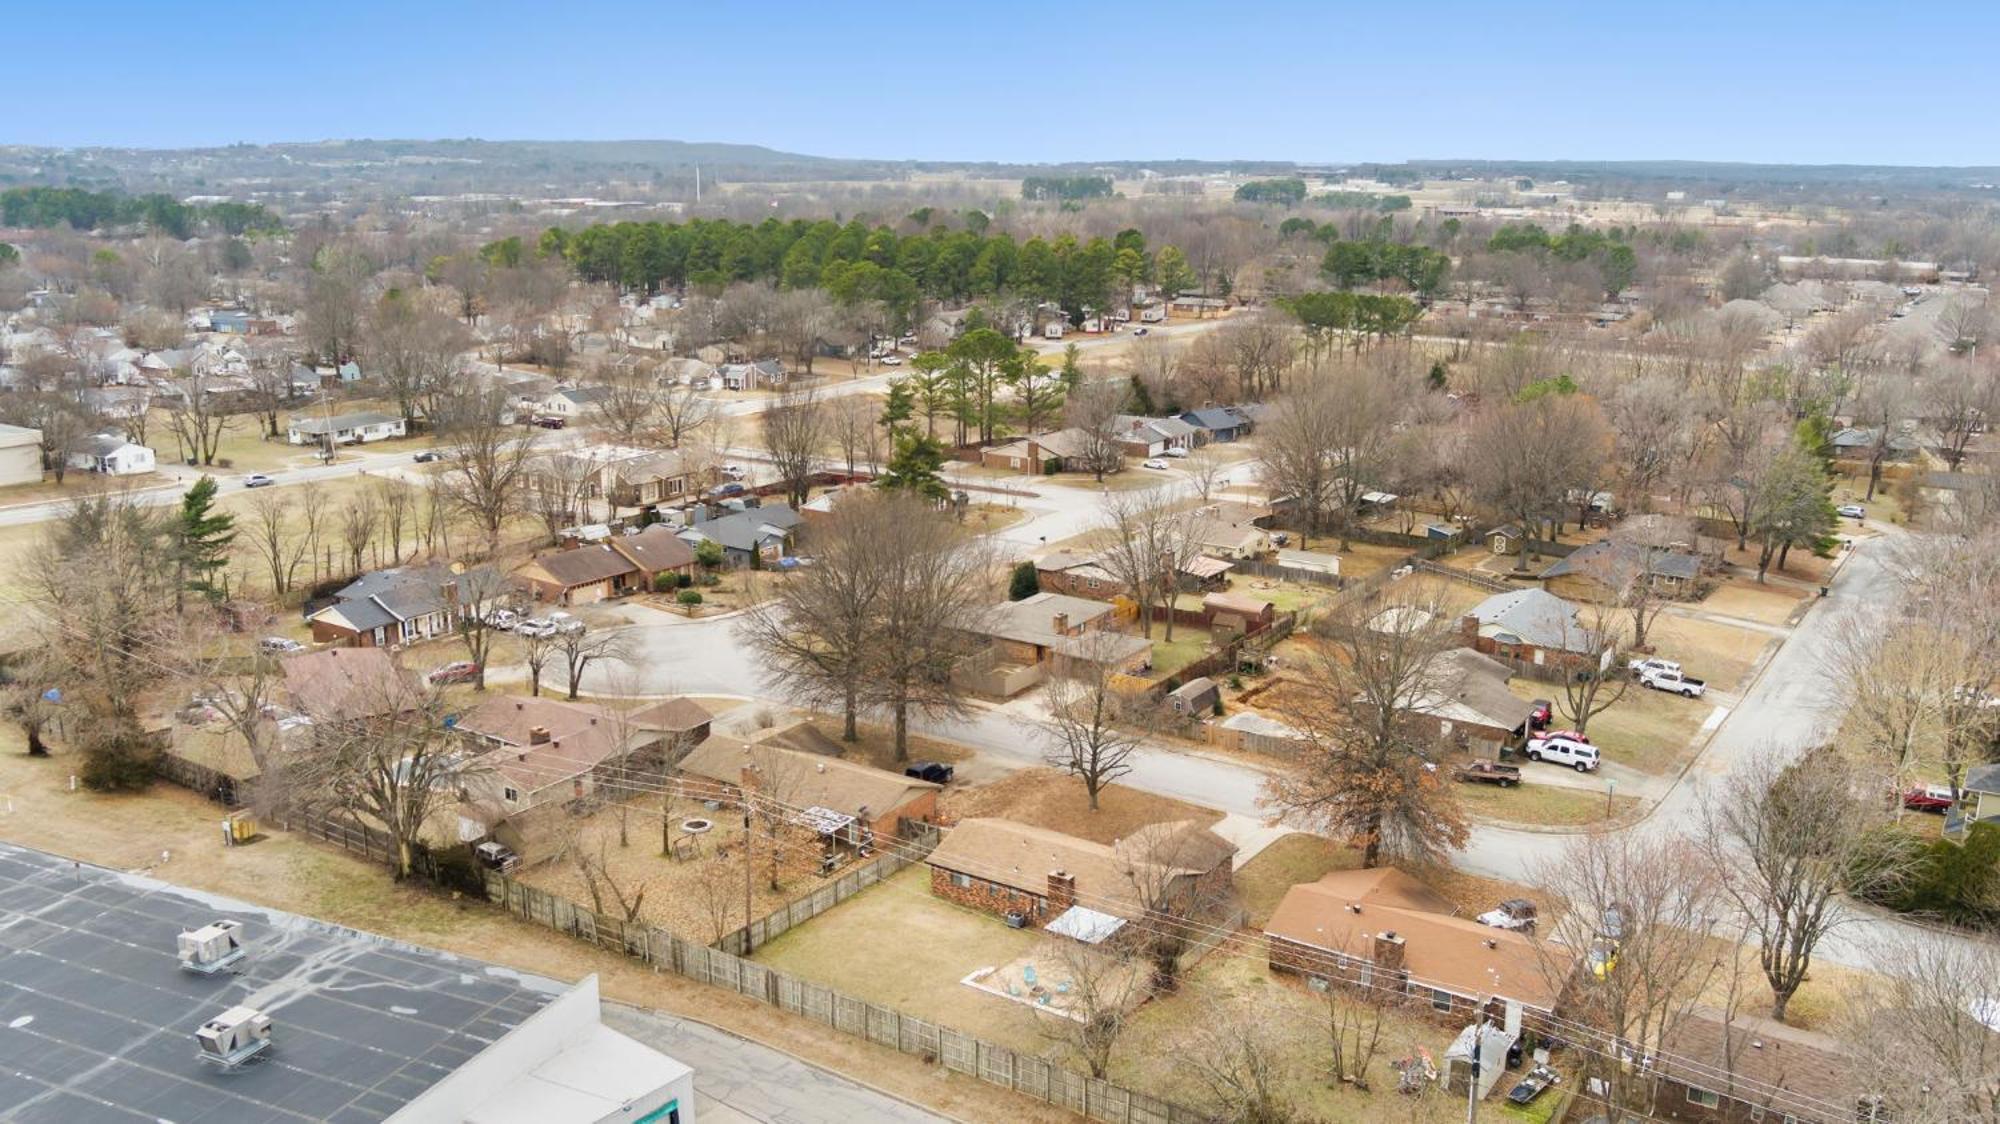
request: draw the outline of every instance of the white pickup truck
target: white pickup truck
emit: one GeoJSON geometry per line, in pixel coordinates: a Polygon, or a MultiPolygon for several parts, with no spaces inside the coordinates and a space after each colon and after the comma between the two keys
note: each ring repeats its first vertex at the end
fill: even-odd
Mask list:
{"type": "Polygon", "coordinates": [[[1676,665],[1671,669],[1652,667],[1644,668],[1639,671],[1639,681],[1647,688],[1675,693],[1687,698],[1697,698],[1705,692],[1705,681],[1685,676],[1676,665]]]}

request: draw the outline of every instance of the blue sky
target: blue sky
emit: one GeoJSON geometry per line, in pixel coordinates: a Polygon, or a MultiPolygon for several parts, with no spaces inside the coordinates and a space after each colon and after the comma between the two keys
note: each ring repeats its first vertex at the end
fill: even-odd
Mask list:
{"type": "Polygon", "coordinates": [[[2000,4],[1673,0],[1659,4],[1266,2],[1006,3],[736,2],[388,3],[372,0],[181,4],[153,0],[8,4],[6,69],[13,98],[0,143],[161,147],[355,137],[646,138],[741,142],[830,156],[1027,161],[1146,159],[1664,158],[1822,163],[2000,164],[2000,127],[1987,55],[2000,33],[2000,4]]]}

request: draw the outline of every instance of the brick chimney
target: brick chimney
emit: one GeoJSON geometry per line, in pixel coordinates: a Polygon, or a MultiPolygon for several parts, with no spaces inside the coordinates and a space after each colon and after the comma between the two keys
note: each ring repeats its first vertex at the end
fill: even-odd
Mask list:
{"type": "Polygon", "coordinates": [[[1402,972],[1405,964],[1405,941],[1393,931],[1384,931],[1375,935],[1372,960],[1379,969],[1391,972],[1402,972]]]}
{"type": "Polygon", "coordinates": [[[1057,870],[1049,873],[1047,877],[1047,891],[1046,896],[1051,907],[1058,910],[1066,910],[1075,904],[1076,897],[1074,876],[1062,870],[1057,870]]]}
{"type": "Polygon", "coordinates": [[[1067,635],[1069,628],[1069,614],[1059,612],[1052,615],[1052,630],[1058,635],[1067,635]]]}
{"type": "Polygon", "coordinates": [[[550,730],[544,726],[535,726],[530,728],[528,732],[529,738],[528,744],[532,746],[548,744],[551,739],[550,730]]]}

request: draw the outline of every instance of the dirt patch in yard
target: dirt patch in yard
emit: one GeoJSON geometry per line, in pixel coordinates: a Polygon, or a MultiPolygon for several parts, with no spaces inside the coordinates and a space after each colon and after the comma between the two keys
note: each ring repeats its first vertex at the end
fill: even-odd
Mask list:
{"type": "Polygon", "coordinates": [[[1151,823],[1193,819],[1207,827],[1224,818],[1220,811],[1113,784],[1100,793],[1100,808],[1091,811],[1082,781],[1053,769],[1034,768],[1021,770],[987,784],[947,790],[941,800],[941,811],[952,820],[974,817],[1000,817],[1057,831],[1109,845],[1151,823]]]}

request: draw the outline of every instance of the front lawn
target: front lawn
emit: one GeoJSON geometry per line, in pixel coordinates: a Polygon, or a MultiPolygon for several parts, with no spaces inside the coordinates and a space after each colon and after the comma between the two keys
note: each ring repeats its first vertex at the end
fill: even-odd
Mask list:
{"type": "Polygon", "coordinates": [[[1487,784],[1461,783],[1456,786],[1457,795],[1467,812],[1486,819],[1519,824],[1577,826],[1601,823],[1627,815],[1638,808],[1639,800],[1630,796],[1617,796],[1608,804],[1603,794],[1565,787],[1528,783],[1506,788],[1487,784]]]}

